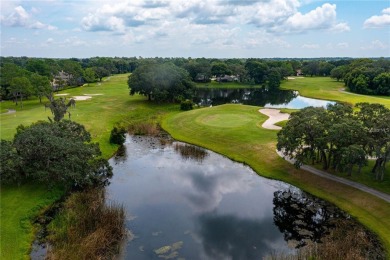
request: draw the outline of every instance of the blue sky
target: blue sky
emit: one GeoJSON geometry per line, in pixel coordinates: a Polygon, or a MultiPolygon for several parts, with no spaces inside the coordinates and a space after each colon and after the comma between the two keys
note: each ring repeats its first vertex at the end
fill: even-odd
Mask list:
{"type": "Polygon", "coordinates": [[[96,56],[143,57],[214,57],[218,58],[241,57],[256,57],[260,58],[289,57],[390,57],[390,0],[371,1],[341,0],[337,1],[301,0],[39,0],[1,0],[1,56],[53,57],[64,58],[75,57],[79,58],[96,56]]]}

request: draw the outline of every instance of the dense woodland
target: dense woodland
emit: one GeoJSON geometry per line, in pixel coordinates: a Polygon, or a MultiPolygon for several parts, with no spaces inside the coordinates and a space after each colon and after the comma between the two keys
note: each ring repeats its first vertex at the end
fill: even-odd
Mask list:
{"type": "MultiPolygon", "coordinates": [[[[57,91],[68,87],[79,86],[85,83],[101,81],[105,77],[114,74],[136,72],[137,68],[144,69],[153,63],[155,69],[159,63],[160,68],[168,73],[178,73],[194,82],[209,82],[213,80],[221,82],[228,82],[233,81],[241,83],[267,87],[271,89],[279,87],[281,80],[291,76],[330,76],[339,81],[344,80],[347,90],[358,93],[390,96],[390,59],[344,59],[340,58],[316,59],[217,59],[195,58],[168,58],[116,57],[112,58],[106,57],[98,57],[82,59],[57,59],[18,57],[1,57],[0,64],[0,99],[11,99],[23,106],[23,100],[33,95],[41,99],[53,91],[57,91]],[[170,70],[161,64],[170,64],[170,70]],[[189,74],[184,75],[184,71],[189,74]]],[[[147,92],[140,90],[132,90],[131,94],[138,93],[144,94],[147,92]]],[[[159,88],[166,89],[166,85],[155,85],[159,88]]]]}

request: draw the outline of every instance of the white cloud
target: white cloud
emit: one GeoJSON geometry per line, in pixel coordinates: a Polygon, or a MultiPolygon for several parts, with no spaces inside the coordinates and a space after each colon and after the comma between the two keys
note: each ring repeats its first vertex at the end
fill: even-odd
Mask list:
{"type": "Polygon", "coordinates": [[[276,28],[276,31],[285,32],[305,32],[311,30],[328,30],[337,32],[341,32],[350,30],[349,26],[345,23],[337,23],[336,16],[336,6],[337,5],[333,4],[326,3],[321,6],[305,14],[298,12],[291,16],[285,21],[283,25],[276,28]]]}
{"type": "Polygon", "coordinates": [[[388,45],[384,43],[379,40],[375,40],[373,41],[372,41],[369,45],[361,47],[362,50],[374,50],[383,49],[381,50],[389,49],[389,45],[388,45]]]}
{"type": "MultiPolygon", "coordinates": [[[[41,22],[34,19],[31,14],[28,13],[23,7],[19,5],[12,10],[11,13],[6,16],[1,16],[1,24],[12,27],[23,27],[31,29],[43,29],[54,30],[57,28],[53,26],[48,24],[45,24],[41,22]]],[[[36,12],[36,9],[33,8],[32,13],[36,12]]]]}
{"type": "Polygon", "coordinates": [[[306,49],[319,49],[320,47],[320,45],[318,44],[303,44],[301,47],[301,48],[306,49]]]}
{"type": "Polygon", "coordinates": [[[350,28],[348,24],[346,23],[340,23],[333,25],[330,29],[329,27],[329,31],[337,33],[340,33],[350,31],[350,28]]]}
{"type": "Polygon", "coordinates": [[[390,26],[390,7],[383,10],[382,11],[382,15],[376,15],[372,16],[366,20],[365,21],[363,25],[364,28],[380,28],[390,26]]]}

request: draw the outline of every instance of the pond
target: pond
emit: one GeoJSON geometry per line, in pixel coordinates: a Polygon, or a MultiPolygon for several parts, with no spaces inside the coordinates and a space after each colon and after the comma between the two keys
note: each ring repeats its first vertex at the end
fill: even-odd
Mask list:
{"type": "Polygon", "coordinates": [[[252,105],[264,107],[277,108],[302,109],[309,106],[320,107],[325,107],[329,104],[333,104],[336,102],[303,97],[299,95],[298,91],[286,90],[278,90],[270,91],[264,88],[233,89],[213,88],[198,88],[195,102],[201,106],[219,105],[229,103],[238,103],[248,105],[252,105]]]}
{"type": "Polygon", "coordinates": [[[317,242],[332,225],[334,219],[350,219],[347,215],[328,203],[308,195],[291,185],[261,177],[248,167],[208,150],[178,142],[161,142],[159,138],[129,136],[119,155],[111,159],[110,163],[113,167],[114,175],[107,189],[107,199],[123,205],[127,215],[126,226],[131,232],[120,258],[125,259],[260,259],[275,252],[293,253],[295,248],[305,245],[309,240],[317,242]]]}

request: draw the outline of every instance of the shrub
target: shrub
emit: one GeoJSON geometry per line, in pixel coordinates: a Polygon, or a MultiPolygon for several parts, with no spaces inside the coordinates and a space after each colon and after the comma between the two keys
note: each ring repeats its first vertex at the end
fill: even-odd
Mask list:
{"type": "Polygon", "coordinates": [[[122,127],[116,127],[116,126],[111,130],[110,139],[110,143],[113,144],[121,145],[125,142],[126,136],[125,138],[126,130],[122,127]]]}
{"type": "Polygon", "coordinates": [[[52,246],[48,253],[47,259],[53,260],[60,259],[114,259],[114,257],[119,251],[120,243],[124,238],[126,234],[125,225],[125,214],[123,206],[114,204],[107,205],[105,201],[105,190],[98,188],[74,193],[67,199],[62,210],[49,226],[49,242],[52,246]]]}
{"type": "Polygon", "coordinates": [[[192,101],[187,99],[187,100],[181,102],[181,110],[185,111],[192,110],[193,108],[193,103],[192,101]]]}

